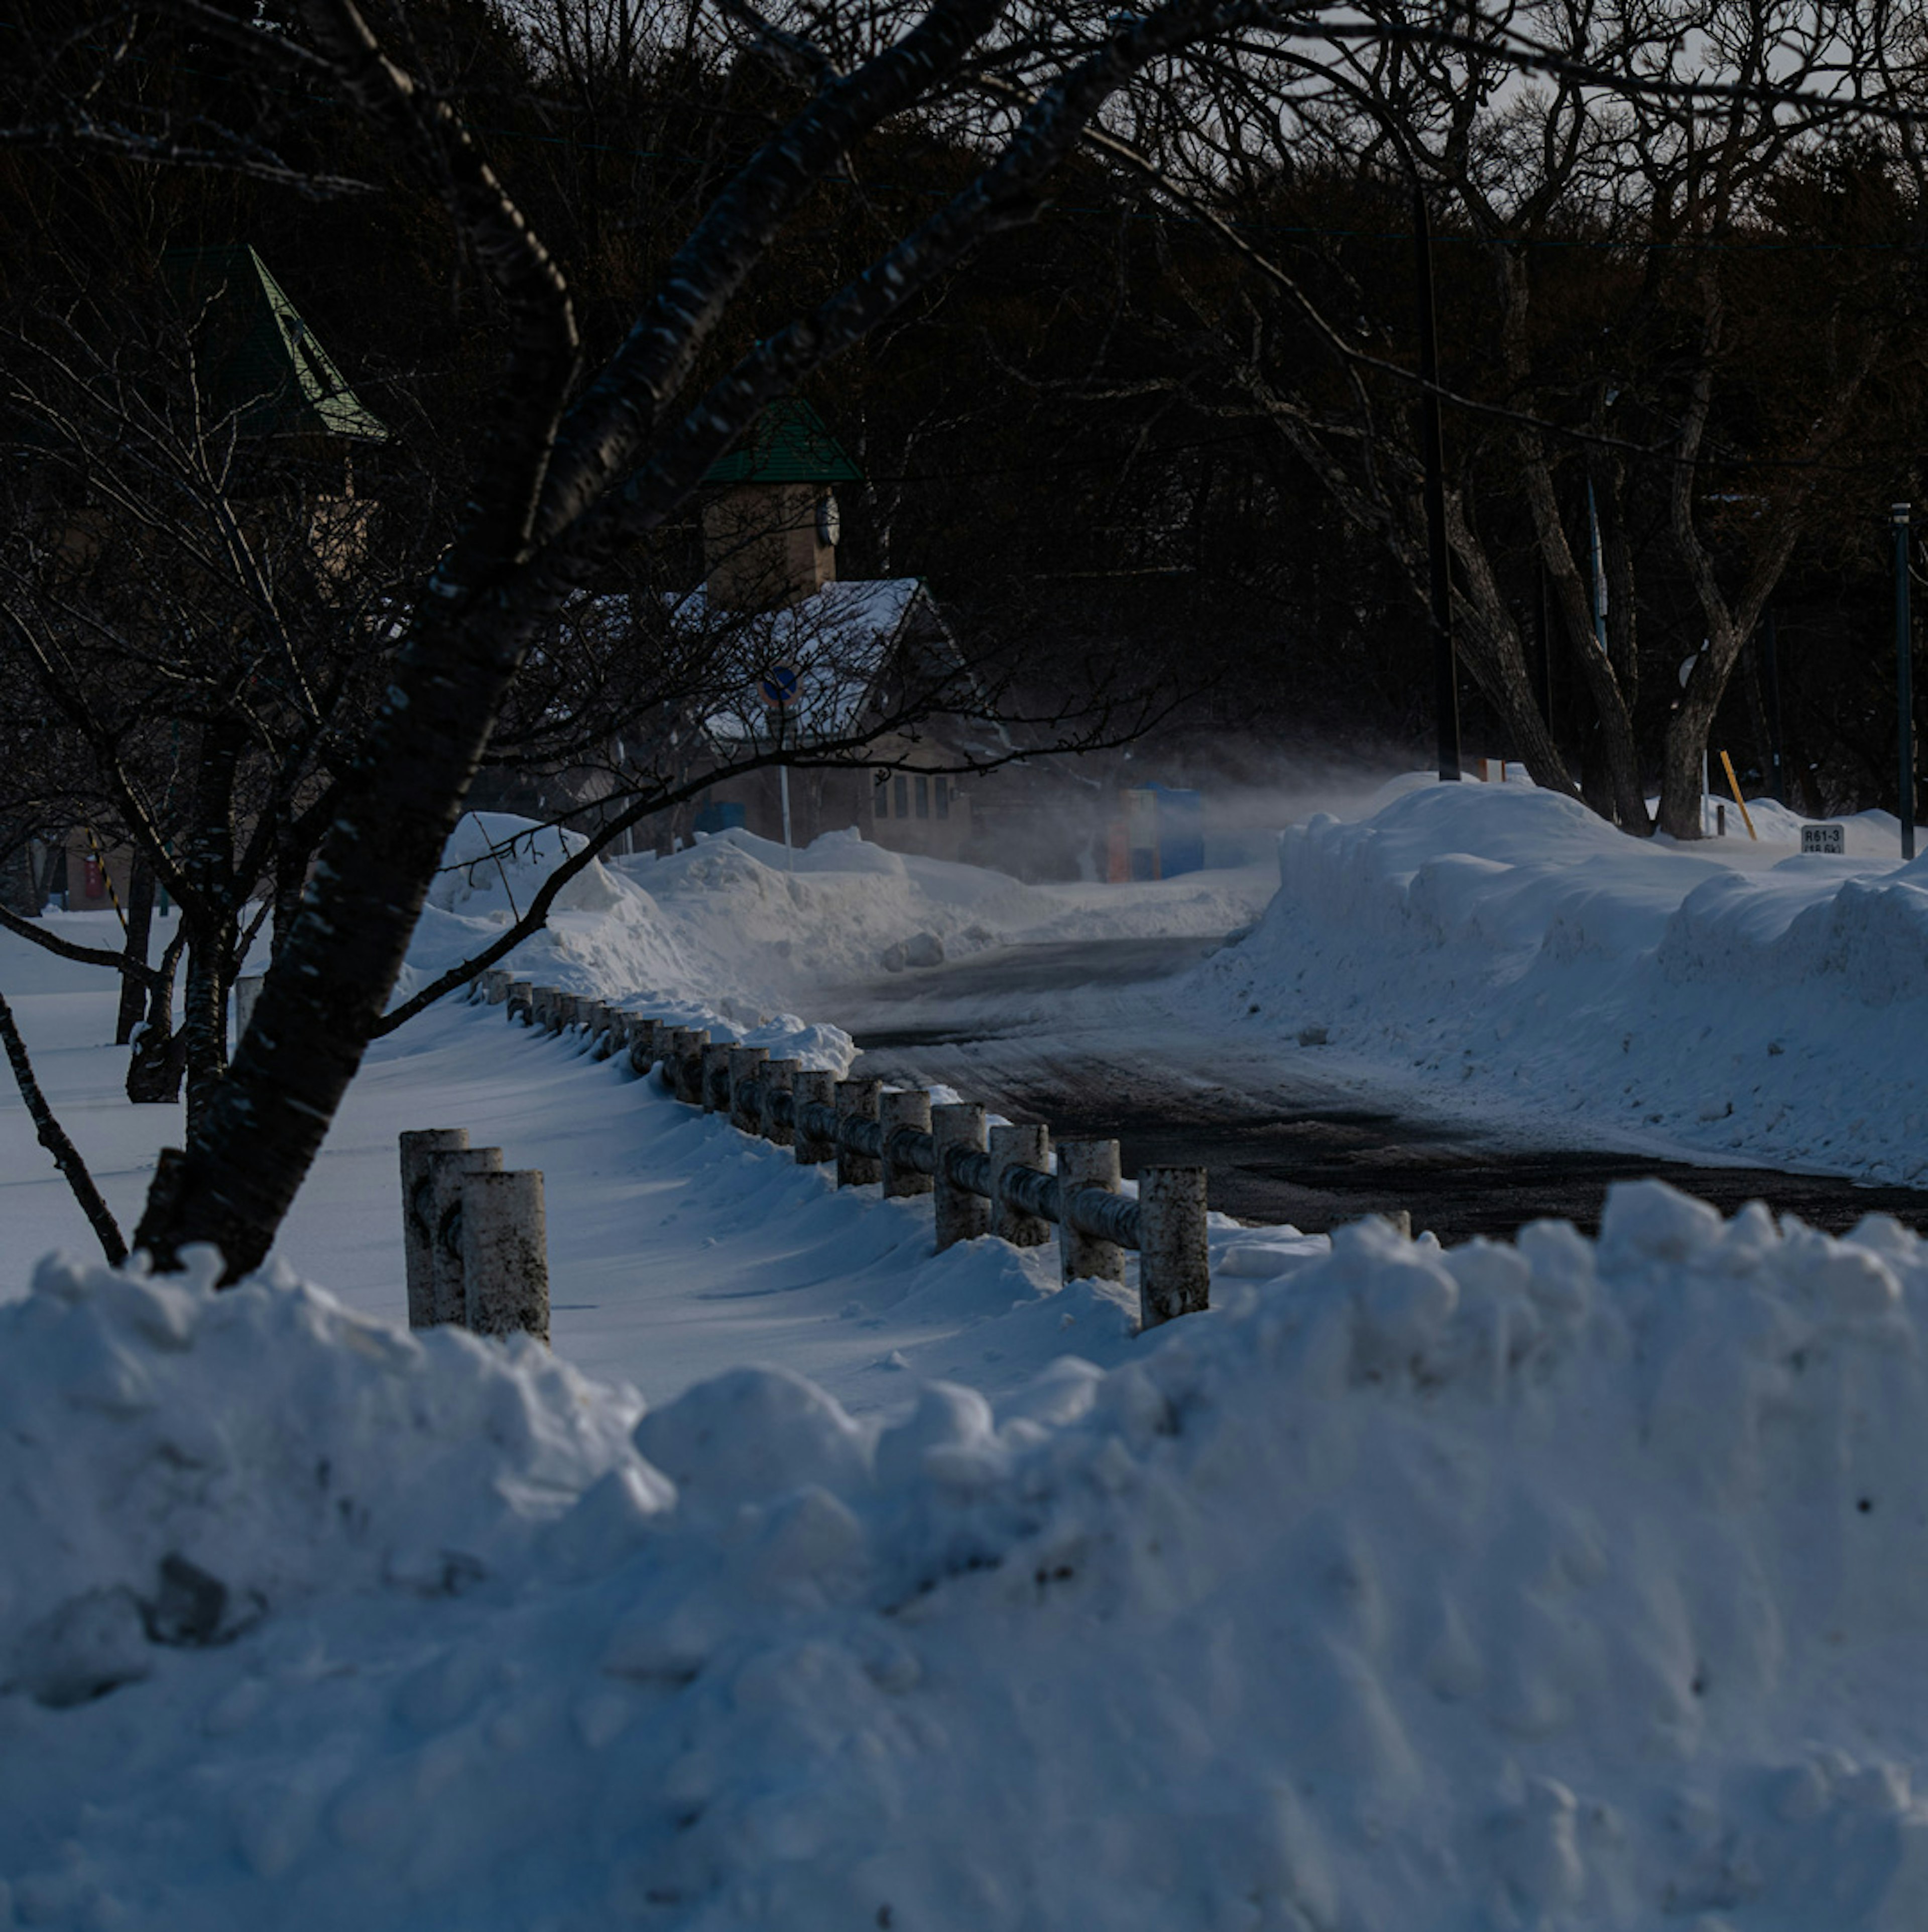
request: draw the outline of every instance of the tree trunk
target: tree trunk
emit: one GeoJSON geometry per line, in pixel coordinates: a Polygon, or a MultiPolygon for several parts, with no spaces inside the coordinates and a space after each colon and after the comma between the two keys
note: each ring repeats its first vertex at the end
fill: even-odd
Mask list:
{"type": "Polygon", "coordinates": [[[210,926],[197,925],[188,944],[183,1028],[187,1088],[188,1128],[190,1137],[206,1115],[228,1071],[226,1009],[229,962],[237,936],[232,920],[210,926]]]}
{"type": "MultiPolygon", "coordinates": [[[[143,967],[147,964],[155,897],[155,882],[151,869],[137,857],[131,867],[125,948],[127,958],[143,967]]],[[[144,988],[132,975],[122,976],[115,1037],[116,1046],[127,1046],[142,1017],[145,999],[144,988]]]]}
{"type": "Polygon", "coordinates": [[[163,952],[156,983],[149,990],[145,1024],[134,1034],[126,1081],[128,1100],[136,1104],[175,1104],[178,1100],[185,1068],[184,1039],[174,1030],[172,1019],[173,988],[185,939],[178,934],[163,952]]]}

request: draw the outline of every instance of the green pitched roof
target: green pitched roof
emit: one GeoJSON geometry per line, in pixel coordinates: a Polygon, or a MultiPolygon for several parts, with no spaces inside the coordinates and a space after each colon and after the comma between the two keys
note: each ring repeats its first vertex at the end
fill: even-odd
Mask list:
{"type": "Polygon", "coordinates": [[[187,320],[204,324],[201,346],[211,401],[218,411],[235,415],[242,433],[252,436],[314,435],[367,442],[386,441],[386,426],[360,402],[299,314],[251,247],[244,244],[167,250],[160,266],[173,299],[187,320]]]}
{"type": "Polygon", "coordinates": [[[838,445],[813,409],[800,398],[789,398],[770,406],[741,442],[711,469],[703,480],[710,485],[790,483],[855,483],[862,481],[862,472],[838,445]]]}

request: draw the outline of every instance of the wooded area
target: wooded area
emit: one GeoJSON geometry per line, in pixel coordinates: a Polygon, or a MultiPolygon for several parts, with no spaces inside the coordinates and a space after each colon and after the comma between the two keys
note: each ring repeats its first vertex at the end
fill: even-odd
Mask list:
{"type": "MultiPolygon", "coordinates": [[[[565,621],[583,597],[683,592],[700,576],[697,507],[705,476],[775,400],[804,393],[862,469],[847,518],[853,572],[925,576],[950,614],[985,710],[1073,749],[1119,743],[1155,724],[1172,758],[1249,770],[1306,740],[1423,749],[1432,727],[1414,262],[1419,203],[1432,226],[1452,586],[1468,750],[1510,756],[1632,831],[1699,836],[1700,759],[1711,739],[1808,811],[1894,802],[1888,506],[1920,490],[1927,46],[1918,12],[1814,0],[1415,8],[1177,0],[1138,16],[966,0],[861,14],[562,0],[517,9],[305,0],[284,20],[173,0],[150,10],[29,6],[15,16],[0,114],[7,523],[0,592],[10,650],[0,810],[17,838],[78,820],[127,838],[184,911],[190,1146],[165,1168],[136,1240],[166,1263],[185,1241],[214,1240],[238,1276],[263,1255],[383,1010],[447,832],[487,764],[560,763],[715,694],[727,655],[661,626],[606,662],[565,621]],[[264,431],[210,394],[182,250],[241,248],[272,266],[367,418],[264,431]],[[274,904],[277,965],[232,1069],[221,1016],[250,918],[274,904]]],[[[674,761],[646,761],[599,836],[687,795],[674,761]]],[[[959,697],[912,689],[824,758],[861,762],[868,742],[959,697]]],[[[150,1057],[166,1036],[170,974],[142,958],[150,1057]]]]}

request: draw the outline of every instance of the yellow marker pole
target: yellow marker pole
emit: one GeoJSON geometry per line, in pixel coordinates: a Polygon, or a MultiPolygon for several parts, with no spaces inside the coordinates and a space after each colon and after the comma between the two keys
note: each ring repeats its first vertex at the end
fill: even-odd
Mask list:
{"type": "Polygon", "coordinates": [[[1758,836],[1744,800],[1729,754],[1724,750],[1720,754],[1733,795],[1751,839],[1758,840],[1758,836]]]}
{"type": "Polygon", "coordinates": [[[127,929],[126,917],[112,883],[111,875],[104,851],[91,827],[85,827],[85,836],[94,856],[100,864],[103,884],[124,934],[127,929]]]}

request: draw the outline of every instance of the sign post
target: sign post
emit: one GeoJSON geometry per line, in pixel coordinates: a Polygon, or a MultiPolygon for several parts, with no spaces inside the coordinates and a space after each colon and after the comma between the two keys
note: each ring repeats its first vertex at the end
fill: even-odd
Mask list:
{"type": "MultiPolygon", "coordinates": [[[[764,673],[759,681],[759,689],[766,707],[771,712],[773,731],[780,747],[785,712],[796,703],[800,686],[800,674],[795,666],[780,664],[764,673]]],[[[787,870],[794,871],[791,807],[787,764],[780,763],[778,770],[783,844],[786,851],[787,870]]]]}

